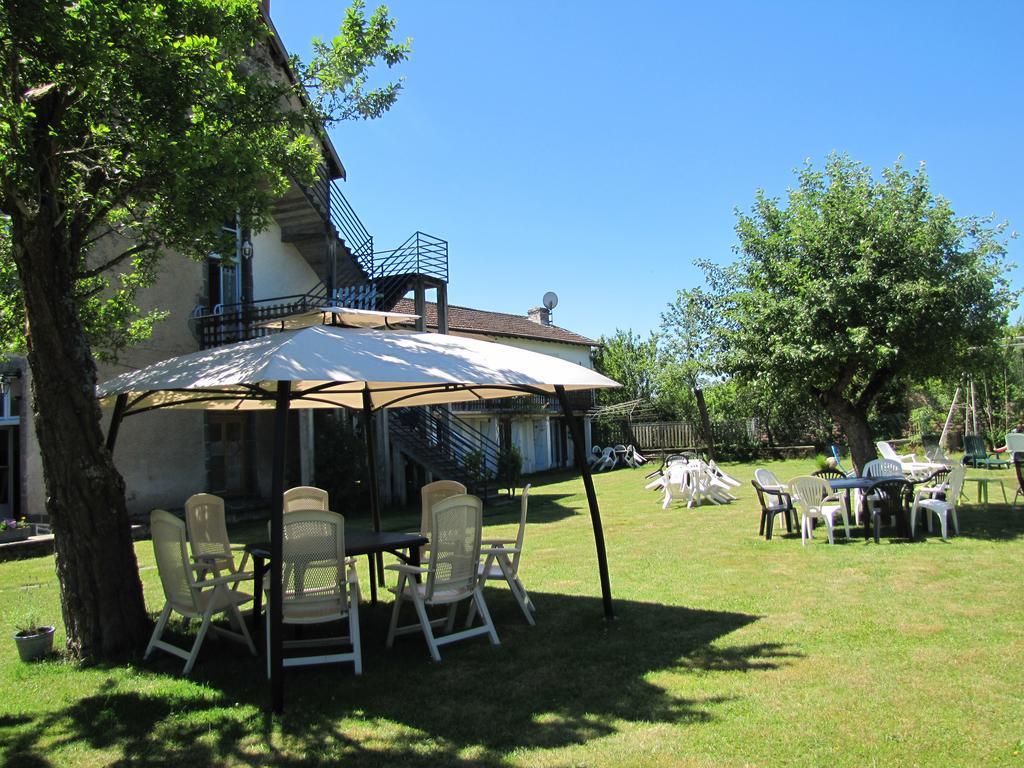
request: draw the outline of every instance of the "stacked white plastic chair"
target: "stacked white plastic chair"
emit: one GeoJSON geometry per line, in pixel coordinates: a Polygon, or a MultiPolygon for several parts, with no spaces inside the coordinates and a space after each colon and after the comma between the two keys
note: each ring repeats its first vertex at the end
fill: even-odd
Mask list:
{"type": "Polygon", "coordinates": [[[694,475],[688,463],[675,463],[667,466],[664,474],[660,479],[660,484],[664,492],[662,508],[667,510],[673,501],[684,501],[688,507],[693,507],[695,492],[698,492],[694,475]]]}
{"type": "MultiPolygon", "coordinates": [[[[600,454],[594,457],[591,462],[591,468],[592,472],[600,472],[614,469],[617,464],[617,455],[614,448],[610,446],[601,450],[600,454]]],[[[600,450],[595,446],[594,451],[600,450]]]]}
{"type": "Polygon", "coordinates": [[[239,608],[252,599],[251,595],[239,591],[234,586],[241,578],[252,578],[252,574],[234,572],[228,575],[196,580],[193,570],[208,570],[208,566],[193,566],[187,552],[186,524],[167,511],[157,509],[152,511],[150,525],[154,552],[165,599],[165,603],[145,651],[144,658],[148,658],[154,649],[160,649],[185,660],[183,674],[188,674],[192,669],[207,633],[212,632],[246,644],[252,654],[257,655],[239,608]],[[190,651],[186,651],[161,639],[173,611],[189,619],[197,619],[202,622],[190,651]],[[236,631],[225,630],[212,624],[212,617],[221,613],[226,614],[236,631]]]}
{"type": "Polygon", "coordinates": [[[395,601],[385,646],[392,647],[395,636],[422,630],[432,659],[440,662],[439,646],[445,644],[485,634],[489,635],[492,645],[499,645],[499,640],[483,597],[479,574],[482,516],[482,502],[475,496],[462,495],[450,497],[434,505],[431,511],[430,557],[426,566],[420,567],[404,564],[388,565],[387,569],[399,572],[398,583],[394,591],[395,601]],[[453,632],[458,604],[465,600],[472,600],[482,620],[482,626],[466,628],[458,632],[453,632]],[[413,603],[418,619],[418,624],[399,626],[398,621],[402,605],[407,601],[413,603]],[[435,606],[446,607],[447,617],[432,620],[428,617],[427,609],[435,606]],[[435,636],[433,629],[444,625],[445,635],[435,636]]]}
{"type": "Polygon", "coordinates": [[[731,492],[732,488],[739,486],[739,482],[720,469],[713,462],[709,464],[701,460],[691,460],[681,457],[667,463],[662,472],[644,487],[653,490],[661,490],[663,494],[663,508],[667,509],[674,500],[686,501],[688,507],[697,506],[707,499],[717,504],[726,504],[737,499],[731,492]]]}
{"type": "Polygon", "coordinates": [[[800,476],[789,481],[789,489],[793,503],[801,513],[801,536],[804,547],[809,538],[813,538],[813,520],[818,519],[825,521],[829,543],[834,545],[834,528],[837,517],[842,520],[846,537],[850,539],[849,524],[844,494],[832,494],[828,481],[822,478],[811,476],[800,476]]]}

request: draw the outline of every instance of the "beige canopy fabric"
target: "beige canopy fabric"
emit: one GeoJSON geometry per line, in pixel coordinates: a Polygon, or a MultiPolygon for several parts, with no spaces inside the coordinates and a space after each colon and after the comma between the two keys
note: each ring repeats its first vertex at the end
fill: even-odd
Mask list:
{"type": "Polygon", "coordinates": [[[127,411],[137,412],[154,408],[191,408],[213,410],[274,409],[277,381],[292,382],[290,398],[293,408],[365,408],[364,393],[368,393],[372,408],[424,405],[514,396],[526,393],[554,393],[557,385],[568,391],[616,387],[620,384],[590,369],[549,355],[491,342],[443,334],[316,325],[180,356],[117,376],[98,386],[97,395],[103,405],[112,405],[118,395],[128,394],[127,411]]]}
{"type": "MultiPolygon", "coordinates": [[[[570,408],[565,392],[619,386],[616,382],[578,364],[515,347],[452,335],[315,324],[326,319],[326,313],[316,312],[303,321],[313,325],[168,359],[115,377],[96,388],[101,403],[115,406],[106,445],[112,452],[122,417],[160,408],[225,409],[274,409],[275,425],[271,487],[271,574],[269,646],[272,708],[277,713],[283,710],[282,597],[283,488],[288,409],[345,407],[367,412],[384,407],[423,405],[547,392],[558,397],[572,434],[576,464],[582,475],[593,524],[605,617],[613,616],[606,552],[596,495],[583,451],[583,436],[570,408]]],[[[367,465],[374,530],[381,529],[375,467],[371,457],[367,465]]],[[[372,419],[366,419],[367,456],[374,455],[372,419]]]]}

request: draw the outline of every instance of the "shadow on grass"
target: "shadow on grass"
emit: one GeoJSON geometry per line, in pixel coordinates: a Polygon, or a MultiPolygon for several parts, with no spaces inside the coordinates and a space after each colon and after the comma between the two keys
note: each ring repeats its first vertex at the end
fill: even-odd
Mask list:
{"type": "MultiPolygon", "coordinates": [[[[987,510],[978,505],[961,502],[957,507],[957,511],[961,537],[998,541],[1013,541],[1024,537],[1024,506],[1020,506],[1013,512],[1012,505],[989,503],[987,510]]],[[[933,519],[933,529],[932,536],[939,537],[937,521],[933,519]]]]}
{"type": "Polygon", "coordinates": [[[774,669],[801,655],[777,644],[729,645],[717,641],[756,620],[756,616],[618,600],[616,621],[604,622],[599,599],[542,593],[533,595],[538,610],[538,627],[527,627],[508,591],[486,590],[503,645],[492,648],[483,637],[443,648],[441,664],[430,663],[422,636],[401,637],[390,652],[382,648],[391,605],[362,610],[364,674],[356,679],[348,665],[289,670],[286,677],[286,712],[278,721],[262,714],[269,700],[262,660],[239,656],[233,643],[206,642],[193,676],[203,687],[181,686],[181,693],[148,693],[179,671],[181,663],[165,654],[146,663],[151,673],[136,677],[132,687],[109,680],[105,687],[66,708],[37,717],[0,720],[0,739],[8,765],[49,766],[49,745],[121,752],[121,765],[157,766],[174,764],[311,765],[505,765],[505,754],[520,749],[565,747],[613,734],[625,723],[701,724],[712,720],[721,697],[685,698],[671,692],[686,676],[774,669]]]}

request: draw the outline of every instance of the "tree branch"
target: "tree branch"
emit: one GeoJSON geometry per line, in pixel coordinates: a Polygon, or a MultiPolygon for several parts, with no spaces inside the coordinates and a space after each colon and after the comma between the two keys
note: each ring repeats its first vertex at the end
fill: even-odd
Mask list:
{"type": "Polygon", "coordinates": [[[75,276],[77,280],[91,279],[99,276],[110,269],[145,251],[146,250],[155,246],[155,243],[146,241],[134,245],[97,267],[84,271],[77,272],[75,276]]]}
{"type": "Polygon", "coordinates": [[[893,365],[877,369],[871,377],[856,401],[857,407],[865,411],[881,391],[893,378],[897,372],[897,366],[893,365]]]}

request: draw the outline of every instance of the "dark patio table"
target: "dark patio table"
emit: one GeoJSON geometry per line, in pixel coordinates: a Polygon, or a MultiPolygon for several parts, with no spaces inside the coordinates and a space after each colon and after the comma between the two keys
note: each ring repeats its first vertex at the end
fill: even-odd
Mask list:
{"type": "MultiPolygon", "coordinates": [[[[351,531],[345,530],[345,556],[350,557],[368,555],[371,591],[371,605],[377,604],[376,555],[387,552],[412,565],[419,565],[419,549],[429,543],[429,539],[418,533],[351,531]]],[[[270,543],[265,541],[246,544],[245,549],[253,559],[255,580],[253,614],[256,626],[262,607],[262,584],[270,554],[270,543]]]]}
{"type": "MultiPolygon", "coordinates": [[[[888,481],[902,481],[908,483],[912,489],[916,481],[902,475],[897,476],[853,477],[829,479],[830,488],[834,491],[845,490],[848,511],[850,507],[850,490],[857,490],[864,496],[877,483],[888,481]]],[[[864,524],[864,534],[866,539],[870,537],[870,516],[866,516],[864,524]]]]}

